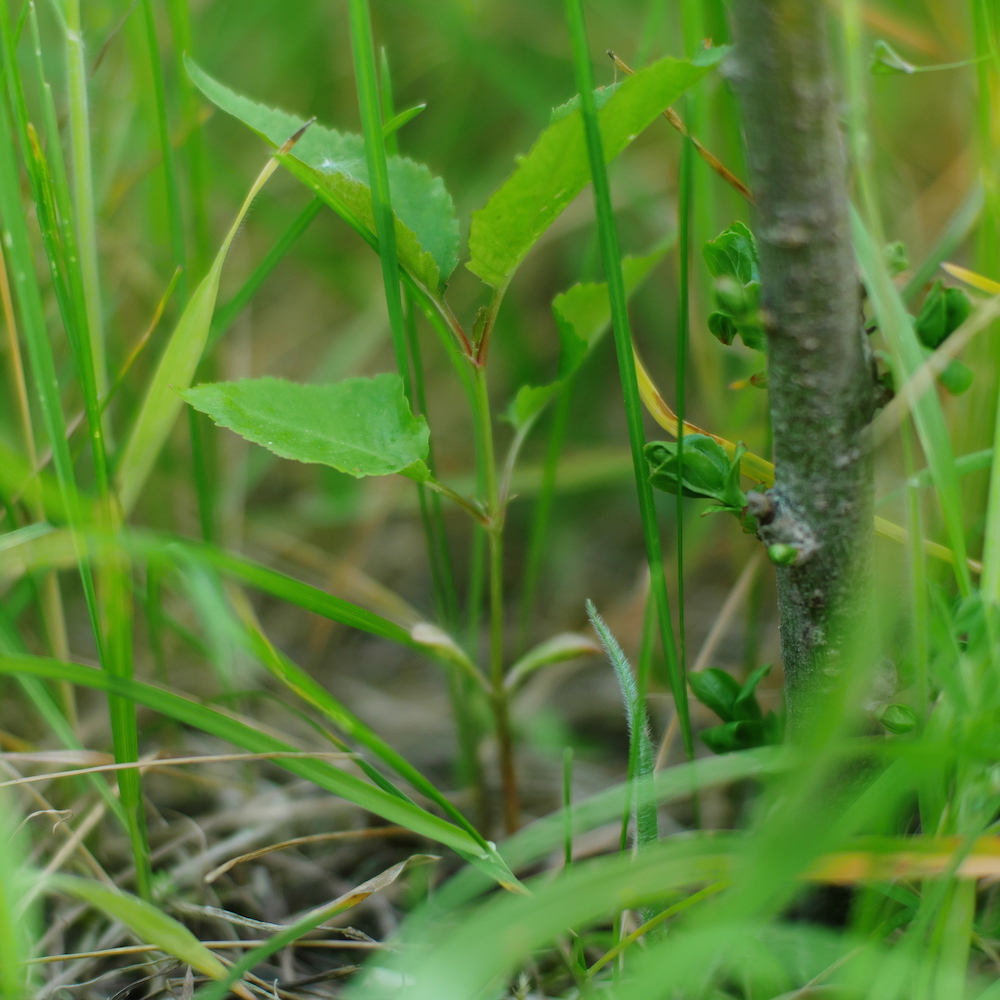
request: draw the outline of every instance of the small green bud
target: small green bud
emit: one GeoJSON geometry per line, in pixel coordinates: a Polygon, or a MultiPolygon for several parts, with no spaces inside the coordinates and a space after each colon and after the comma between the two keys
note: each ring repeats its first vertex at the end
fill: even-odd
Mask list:
{"type": "Polygon", "coordinates": [[[767,552],[771,561],[777,565],[790,566],[795,563],[799,555],[799,550],[796,546],[782,543],[778,543],[768,546],[767,552]]]}
{"type": "Polygon", "coordinates": [[[879,721],[888,731],[894,734],[903,734],[911,731],[917,726],[917,717],[913,709],[905,705],[893,703],[887,706],[882,712],[879,721]]]}
{"type": "Polygon", "coordinates": [[[715,282],[716,301],[721,309],[734,317],[740,317],[746,314],[753,304],[744,287],[729,275],[721,275],[715,282]]]}

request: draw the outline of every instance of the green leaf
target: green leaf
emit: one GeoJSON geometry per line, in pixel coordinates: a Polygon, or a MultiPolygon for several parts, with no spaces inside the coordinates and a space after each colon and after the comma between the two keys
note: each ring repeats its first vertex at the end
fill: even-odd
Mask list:
{"type": "Polygon", "coordinates": [[[714,239],[704,243],[703,252],[706,263],[714,278],[729,276],[742,285],[760,281],[759,272],[759,256],[754,236],[748,227],[742,222],[736,221],[714,239]]]}
{"type": "MultiPolygon", "coordinates": [[[[491,197],[484,208],[473,214],[469,242],[471,259],[467,266],[488,284],[498,289],[505,287],[519,264],[542,234],[589,182],[590,176],[581,114],[578,108],[548,127],[500,188],[491,197]]],[[[673,59],[663,59],[622,82],[600,110],[599,117],[605,157],[610,161],[686,90],[706,73],[708,68],[673,59]]]]}
{"type": "Polygon", "coordinates": [[[226,966],[185,926],[152,904],[132,895],[91,880],[68,875],[56,874],[48,881],[52,887],[87,903],[128,927],[141,941],[150,943],[199,972],[217,980],[225,979],[228,973],[226,966]]]}
{"type": "Polygon", "coordinates": [[[726,722],[733,722],[735,718],[735,704],[741,693],[741,686],[731,674],[718,668],[709,668],[702,671],[690,673],[688,679],[690,687],[696,698],[726,722]]]}
{"type": "Polygon", "coordinates": [[[917,717],[913,709],[908,706],[900,704],[890,704],[884,709],[879,717],[880,723],[890,732],[898,735],[912,731],[917,725],[917,717]]]}
{"type": "Polygon", "coordinates": [[[428,453],[429,434],[425,418],[413,416],[405,399],[401,378],[395,374],[383,374],[370,378],[353,378],[327,385],[302,385],[271,377],[201,385],[180,393],[184,399],[217,423],[285,458],[328,466],[355,477],[402,473],[420,481],[429,475],[423,462],[428,453]]]}
{"type": "Polygon", "coordinates": [[[915,328],[919,339],[924,346],[932,349],[936,348],[966,320],[972,311],[971,303],[967,295],[958,288],[945,287],[939,279],[927,293],[915,323],[915,328]]]}
{"type": "MultiPolygon", "coordinates": [[[[580,109],[580,95],[576,94],[565,103],[553,109],[550,118],[550,124],[554,124],[580,109]]],[[[593,91],[595,106],[599,111],[614,94],[620,85],[618,82],[608,86],[598,88],[593,91]]]]}
{"type": "Polygon", "coordinates": [[[738,696],[733,706],[734,715],[737,719],[752,720],[758,720],[762,719],[762,713],[756,697],[756,689],[758,685],[769,673],[771,668],[771,664],[765,664],[753,670],[744,683],[738,696]]]}
{"type": "MultiPolygon", "coordinates": [[[[712,499],[727,509],[739,513],[746,505],[746,496],[739,486],[739,455],[730,456],[718,442],[704,434],[684,435],[681,492],[686,497],[712,499]]],[[[649,442],[644,449],[650,469],[650,481],[656,488],[676,494],[678,489],[678,442],[649,442]]]]}
{"type": "MultiPolygon", "coordinates": [[[[581,283],[555,297],[552,305],[561,347],[557,381],[543,386],[522,386],[507,410],[506,417],[519,430],[536,417],[575,372],[608,328],[611,320],[610,305],[606,283],[581,283]]],[[[649,254],[639,257],[625,257],[622,266],[626,292],[629,296],[641,285],[675,240],[671,239],[649,254]]]]}
{"type": "MultiPolygon", "coordinates": [[[[399,264],[432,293],[439,293],[458,262],[459,232],[454,205],[441,179],[433,176],[427,167],[400,156],[390,156],[387,161],[392,203],[396,219],[396,239],[399,264]]],[[[374,240],[375,228],[363,137],[355,134],[343,133],[315,124],[310,127],[284,162],[290,171],[318,195],[370,243],[374,240]]],[[[258,103],[232,91],[186,57],[185,61],[190,78],[213,103],[245,124],[277,148],[305,124],[305,119],[258,103]]]]}
{"type": "Polygon", "coordinates": [[[967,391],[971,386],[974,379],[974,373],[970,368],[957,359],[952,359],[945,369],[938,375],[938,382],[952,395],[959,395],[967,391]]]}
{"type": "Polygon", "coordinates": [[[714,311],[708,315],[707,324],[710,331],[723,345],[728,346],[732,345],[739,331],[731,318],[727,313],[720,311],[714,311]]]}

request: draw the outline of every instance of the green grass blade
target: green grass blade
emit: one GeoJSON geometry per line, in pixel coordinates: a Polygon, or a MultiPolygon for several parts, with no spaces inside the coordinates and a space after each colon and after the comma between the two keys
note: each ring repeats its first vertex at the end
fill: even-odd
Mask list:
{"type": "Polygon", "coordinates": [[[332,695],[324,687],[290,659],[275,649],[259,629],[251,628],[250,632],[255,650],[266,668],[287,687],[319,711],[342,732],[368,749],[414,788],[439,807],[456,823],[465,829],[484,849],[488,844],[454,805],[418,770],[332,695]]]}
{"type": "MultiPolygon", "coordinates": [[[[938,397],[933,388],[921,395],[912,406],[911,412],[938,494],[949,544],[955,556],[953,565],[960,590],[966,596],[972,588],[967,561],[960,492],[952,443],[938,397]]],[[[902,383],[923,364],[924,355],[900,294],[891,280],[879,249],[857,211],[852,210],[852,226],[856,255],[869,292],[880,328],[894,355],[898,378],[902,383]]]]}
{"type": "MultiPolygon", "coordinates": [[[[247,750],[258,753],[293,751],[297,748],[248,723],[165,689],[75,664],[43,658],[0,656],[0,674],[25,675],[61,680],[117,695],[247,750]]],[[[287,770],[383,818],[452,848],[467,860],[480,866],[503,884],[515,885],[516,881],[493,851],[486,852],[467,832],[403,799],[373,786],[359,778],[324,761],[301,758],[277,758],[275,762],[287,770]]]]}
{"type": "Polygon", "coordinates": [[[437,857],[426,855],[413,855],[332,901],[314,909],[249,952],[236,962],[220,982],[205,987],[196,994],[194,1000],[223,1000],[239,978],[275,952],[293,943],[305,934],[343,912],[354,907],[374,893],[393,884],[404,872],[416,865],[437,861],[437,857]]]}
{"type": "MultiPolygon", "coordinates": [[[[612,312],[612,321],[641,518],[662,643],[686,753],[692,758],[694,747],[689,715],[686,684],[677,659],[656,514],[644,456],[645,437],[640,399],[632,350],[631,332],[622,272],[621,257],[593,91],[593,75],[580,0],[567,0],[566,9],[570,30],[597,216],[600,242],[612,312]]],[[[701,76],[693,74],[690,83],[701,76]]]]}
{"type": "Polygon", "coordinates": [[[87,323],[92,345],[95,384],[99,395],[103,396],[107,390],[108,381],[98,259],[98,248],[87,86],[88,81],[80,0],[66,0],[64,11],[65,46],[69,92],[69,120],[72,152],[74,207],[87,323]]]}
{"type": "Polygon", "coordinates": [[[48,883],[51,888],[76,898],[100,910],[111,919],[123,923],[140,941],[148,942],[201,973],[217,980],[225,978],[228,972],[226,967],[190,930],[153,904],[95,881],[65,874],[51,876],[48,883]]]}
{"type": "Polygon", "coordinates": [[[31,954],[36,928],[34,911],[24,914],[21,904],[29,883],[29,871],[25,865],[22,837],[18,835],[17,824],[19,813],[4,790],[0,794],[0,841],[4,848],[0,852],[0,1000],[24,1000],[35,992],[29,981],[27,961],[31,954]]]}
{"type": "Polygon", "coordinates": [[[145,397],[118,462],[115,480],[122,508],[127,515],[135,505],[184,403],[176,390],[189,388],[205,348],[216,301],[222,269],[229,249],[254,198],[276,168],[278,162],[272,157],[253,184],[222,244],[208,273],[198,285],[180,317],[149,383],[145,397]]]}
{"type": "MultiPolygon", "coordinates": [[[[621,693],[627,721],[629,742],[628,776],[632,789],[631,810],[635,818],[635,842],[637,847],[643,847],[656,842],[659,838],[656,808],[651,795],[651,782],[654,766],[654,758],[645,703],[642,699],[631,666],[619,644],[592,602],[587,601],[588,617],[615,672],[621,693]]],[[[623,825],[623,841],[628,823],[627,815],[623,825]]]]}
{"type": "Polygon", "coordinates": [[[319,214],[323,203],[318,197],[313,197],[280,237],[236,293],[226,304],[218,309],[213,317],[205,353],[211,350],[260,288],[265,281],[319,214]]]}
{"type": "Polygon", "coordinates": [[[163,176],[170,242],[174,263],[181,271],[178,288],[181,304],[186,304],[188,296],[187,258],[178,177],[173,145],[171,140],[163,75],[163,71],[152,0],[141,0],[142,15],[147,47],[147,53],[152,80],[157,132],[163,176]]]}

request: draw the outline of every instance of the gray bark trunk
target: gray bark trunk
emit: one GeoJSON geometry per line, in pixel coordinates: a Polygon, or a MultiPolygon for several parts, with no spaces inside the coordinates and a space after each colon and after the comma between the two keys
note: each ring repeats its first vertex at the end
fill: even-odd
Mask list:
{"type": "Polygon", "coordinates": [[[807,715],[811,701],[835,684],[851,634],[851,622],[869,595],[872,534],[872,468],[863,433],[873,413],[874,383],[860,315],[860,289],[851,246],[845,160],[840,137],[826,32],[826,5],[820,0],[733,0],[731,7],[737,41],[727,67],[741,103],[756,210],[764,316],[768,339],[770,401],[775,445],[776,485],[767,495],[754,498],[764,543],[794,545],[799,553],[793,566],[777,566],[780,624],[789,722],[793,733],[807,715]]]}

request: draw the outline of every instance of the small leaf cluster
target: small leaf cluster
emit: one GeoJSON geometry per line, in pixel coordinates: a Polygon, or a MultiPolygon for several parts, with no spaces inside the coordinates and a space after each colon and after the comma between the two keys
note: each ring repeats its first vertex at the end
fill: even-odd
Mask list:
{"type": "Polygon", "coordinates": [[[704,246],[703,253],[707,265],[715,281],[715,297],[716,309],[708,316],[708,326],[713,335],[724,345],[730,346],[738,333],[746,346],[761,352],[766,352],[766,338],[759,312],[760,296],[759,256],[754,236],[747,226],[737,221],[704,246]]]}
{"type": "Polygon", "coordinates": [[[756,688],[770,670],[770,664],[765,664],[754,670],[742,685],[729,673],[715,667],[689,675],[689,684],[696,698],[723,720],[722,724],[703,730],[700,735],[706,746],[716,754],[721,754],[768,745],[775,745],[781,742],[783,731],[783,719],[774,712],[763,713],[756,695],[756,688]]]}
{"type": "Polygon", "coordinates": [[[746,531],[753,533],[757,528],[756,520],[747,510],[747,497],[740,485],[740,459],[745,450],[741,445],[732,456],[713,438],[703,434],[692,434],[683,436],[682,442],[649,442],[645,448],[645,454],[650,470],[650,482],[656,488],[676,495],[679,490],[684,497],[710,499],[716,504],[705,513],[724,511],[734,514],[740,521],[746,531]]]}
{"type": "MultiPolygon", "coordinates": [[[[915,330],[928,355],[939,346],[968,318],[972,310],[971,302],[966,294],[958,288],[944,286],[943,281],[937,280],[926,295],[919,314],[915,321],[915,330]]],[[[972,371],[960,361],[954,358],[939,376],[939,381],[944,388],[953,395],[964,393],[971,385],[974,376],[972,371]]]]}

